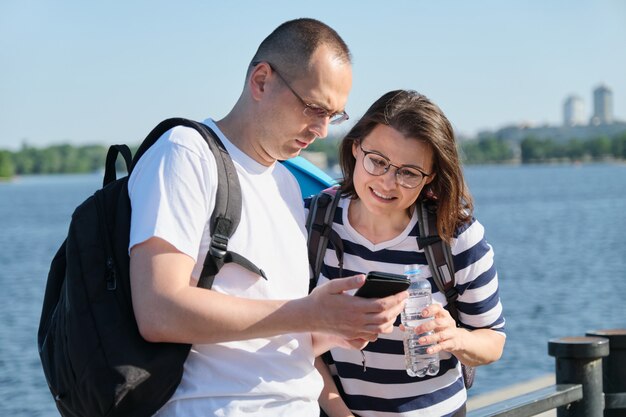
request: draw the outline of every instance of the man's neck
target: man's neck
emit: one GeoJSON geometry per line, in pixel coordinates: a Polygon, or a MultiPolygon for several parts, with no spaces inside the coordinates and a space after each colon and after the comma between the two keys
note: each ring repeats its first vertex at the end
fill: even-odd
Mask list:
{"type": "Polygon", "coordinates": [[[239,118],[234,117],[231,112],[224,118],[216,122],[217,126],[233,145],[254,160],[263,165],[269,166],[277,161],[264,152],[260,145],[258,135],[250,130],[251,122],[245,123],[241,122],[239,118]]]}

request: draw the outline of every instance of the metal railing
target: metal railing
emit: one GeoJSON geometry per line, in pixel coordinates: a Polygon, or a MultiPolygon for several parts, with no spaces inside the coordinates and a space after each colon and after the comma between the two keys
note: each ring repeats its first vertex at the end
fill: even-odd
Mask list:
{"type": "Polygon", "coordinates": [[[514,397],[468,412],[467,417],[529,417],[557,408],[557,417],[626,417],[626,329],[590,331],[583,337],[568,337],[549,340],[548,345],[548,353],[555,358],[556,384],[518,396],[514,397]]]}

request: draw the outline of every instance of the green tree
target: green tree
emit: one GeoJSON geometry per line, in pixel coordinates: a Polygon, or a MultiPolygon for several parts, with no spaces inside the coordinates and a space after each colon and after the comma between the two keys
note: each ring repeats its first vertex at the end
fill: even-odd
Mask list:
{"type": "Polygon", "coordinates": [[[14,161],[16,173],[20,175],[25,175],[34,173],[35,167],[35,159],[34,157],[35,149],[25,144],[23,144],[21,150],[14,154],[14,161]]]}
{"type": "Polygon", "coordinates": [[[528,137],[523,139],[520,145],[521,151],[521,159],[523,163],[540,162],[546,159],[544,142],[534,137],[528,137]]]}
{"type": "Polygon", "coordinates": [[[610,139],[605,136],[600,136],[602,137],[597,137],[587,142],[587,148],[591,156],[595,159],[601,159],[605,157],[610,156],[612,152],[612,144],[610,139]]]}
{"type": "Polygon", "coordinates": [[[567,143],[566,148],[566,152],[570,159],[575,160],[581,160],[586,154],[585,146],[584,142],[579,139],[572,139],[567,143]]]}
{"type": "Polygon", "coordinates": [[[0,179],[11,178],[15,173],[15,167],[13,161],[12,154],[8,151],[0,150],[0,179]]]}
{"type": "Polygon", "coordinates": [[[99,145],[87,145],[78,147],[67,144],[61,144],[48,147],[41,149],[34,148],[27,145],[23,145],[21,150],[12,155],[16,173],[21,174],[40,174],[63,173],[82,173],[95,171],[104,167],[106,155],[106,147],[99,145]]]}
{"type": "Polygon", "coordinates": [[[55,173],[62,173],[63,163],[63,157],[60,146],[55,146],[51,147],[45,148],[39,151],[40,173],[50,174],[55,173]]]}
{"type": "Polygon", "coordinates": [[[496,162],[502,162],[510,160],[513,156],[513,152],[509,144],[500,139],[493,137],[487,138],[479,142],[479,146],[482,150],[485,156],[487,161],[496,162]]]}
{"type": "Polygon", "coordinates": [[[513,158],[514,154],[510,144],[496,137],[492,136],[475,140],[463,141],[460,145],[460,151],[463,161],[468,164],[493,163],[500,163],[509,161],[513,158]]]}
{"type": "MultiPolygon", "coordinates": [[[[105,160],[106,156],[107,148],[101,145],[87,145],[80,148],[80,156],[79,160],[80,172],[92,172],[103,168],[105,164],[105,160]]],[[[135,151],[131,149],[134,155],[135,151]]]]}
{"type": "Polygon", "coordinates": [[[467,140],[460,143],[459,151],[460,157],[463,163],[468,164],[479,164],[484,162],[484,158],[481,150],[478,144],[478,140],[467,140]]]}
{"type": "Polygon", "coordinates": [[[615,158],[620,159],[626,159],[626,132],[617,135],[613,137],[612,144],[612,154],[615,158]]]}

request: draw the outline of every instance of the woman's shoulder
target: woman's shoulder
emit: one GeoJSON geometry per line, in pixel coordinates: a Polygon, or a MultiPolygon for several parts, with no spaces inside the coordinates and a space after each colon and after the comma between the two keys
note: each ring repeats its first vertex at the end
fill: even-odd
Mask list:
{"type": "Polygon", "coordinates": [[[339,189],[335,187],[332,187],[327,189],[321,190],[315,195],[308,196],[304,198],[304,205],[306,209],[310,209],[311,205],[314,200],[319,201],[320,200],[315,198],[325,194],[331,195],[335,198],[339,198],[338,204],[335,206],[341,207],[345,204],[345,200],[350,198],[346,196],[341,194],[339,189]]]}
{"type": "Polygon", "coordinates": [[[468,221],[457,226],[451,244],[452,247],[459,246],[465,247],[474,245],[480,241],[484,240],[485,235],[485,231],[484,227],[475,217],[471,217],[468,221]]]}

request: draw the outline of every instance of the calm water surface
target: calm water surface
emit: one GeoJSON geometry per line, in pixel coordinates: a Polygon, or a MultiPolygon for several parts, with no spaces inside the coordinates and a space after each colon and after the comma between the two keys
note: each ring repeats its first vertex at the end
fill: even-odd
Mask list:
{"type": "MultiPolygon", "coordinates": [[[[584,335],[585,331],[626,327],[626,237],[626,165],[583,165],[579,166],[540,166],[468,167],[465,173],[476,202],[476,216],[486,226],[488,240],[494,248],[507,324],[507,342],[503,357],[499,362],[479,369],[471,396],[553,372],[554,359],[547,354],[547,343],[550,338],[584,335]]],[[[70,216],[75,207],[98,188],[102,177],[96,175],[25,177],[10,183],[0,183],[0,352],[0,416],[57,416],[41,370],[36,349],[36,334],[47,272],[52,257],[66,234],[70,216]]]]}

